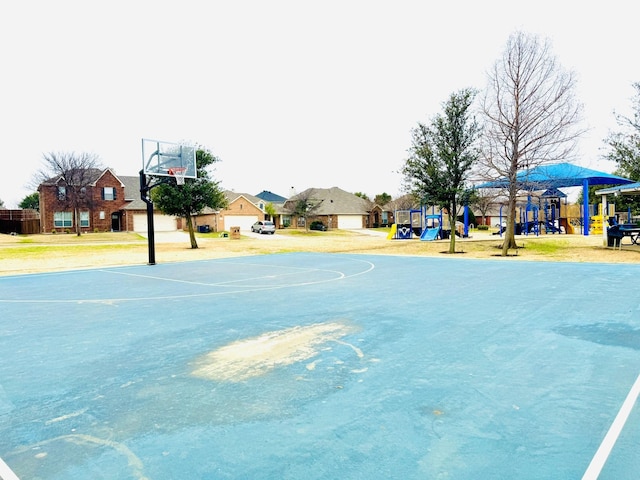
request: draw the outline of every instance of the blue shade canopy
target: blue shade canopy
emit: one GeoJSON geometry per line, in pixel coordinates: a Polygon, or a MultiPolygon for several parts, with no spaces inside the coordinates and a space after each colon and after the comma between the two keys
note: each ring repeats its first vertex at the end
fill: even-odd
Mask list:
{"type": "Polygon", "coordinates": [[[631,183],[629,184],[619,185],[615,187],[612,187],[596,191],[596,194],[601,195],[613,194],[634,195],[640,195],[640,183],[631,183]]]}
{"type": "MultiPolygon", "coordinates": [[[[517,176],[517,180],[521,188],[531,190],[538,190],[555,188],[583,186],[586,180],[589,185],[618,185],[632,183],[634,181],[611,174],[590,169],[567,163],[554,164],[539,166],[529,170],[519,172],[517,176]]],[[[476,188],[500,188],[507,187],[510,182],[506,179],[483,183],[476,188]]]]}

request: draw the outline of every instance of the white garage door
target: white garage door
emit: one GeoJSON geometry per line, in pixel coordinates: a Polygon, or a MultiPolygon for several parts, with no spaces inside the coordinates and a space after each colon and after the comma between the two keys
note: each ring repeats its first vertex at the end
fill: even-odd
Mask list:
{"type": "Polygon", "coordinates": [[[338,215],[338,229],[363,229],[363,221],[361,215],[338,215]]]}
{"type": "MultiPolygon", "coordinates": [[[[171,231],[177,231],[177,222],[175,217],[161,214],[154,214],[153,220],[154,224],[154,232],[171,231]]],[[[134,231],[139,232],[147,232],[147,214],[134,214],[133,219],[134,231]]]]}
{"type": "Polygon", "coordinates": [[[251,225],[258,221],[258,216],[238,216],[228,215],[224,217],[224,227],[228,232],[230,228],[234,226],[239,226],[241,232],[250,232],[251,225]]]}

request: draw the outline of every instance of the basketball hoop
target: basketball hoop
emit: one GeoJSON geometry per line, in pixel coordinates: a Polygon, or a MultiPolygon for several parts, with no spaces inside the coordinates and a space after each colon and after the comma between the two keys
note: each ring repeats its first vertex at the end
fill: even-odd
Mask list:
{"type": "Polygon", "coordinates": [[[168,173],[176,179],[176,184],[179,185],[184,185],[185,181],[185,176],[187,169],[186,167],[173,167],[168,169],[168,173]]]}

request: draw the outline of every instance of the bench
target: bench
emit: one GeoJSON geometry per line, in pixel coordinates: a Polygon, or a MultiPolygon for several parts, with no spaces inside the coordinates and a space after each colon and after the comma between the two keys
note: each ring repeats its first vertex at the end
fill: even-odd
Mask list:
{"type": "Polygon", "coordinates": [[[626,236],[630,237],[632,244],[637,245],[640,240],[640,226],[635,224],[617,224],[607,228],[607,232],[608,246],[616,246],[621,247],[622,239],[626,236]]]}

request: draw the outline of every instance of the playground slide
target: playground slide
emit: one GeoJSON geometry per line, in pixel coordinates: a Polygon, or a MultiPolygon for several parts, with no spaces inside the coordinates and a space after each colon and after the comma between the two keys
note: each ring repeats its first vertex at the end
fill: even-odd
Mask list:
{"type": "Polygon", "coordinates": [[[393,223],[395,224],[392,224],[391,228],[387,236],[387,239],[393,239],[395,236],[397,232],[397,224],[393,223]]]}
{"type": "Polygon", "coordinates": [[[422,233],[420,237],[420,240],[425,241],[431,241],[437,239],[440,229],[438,228],[426,228],[422,233]]]}

